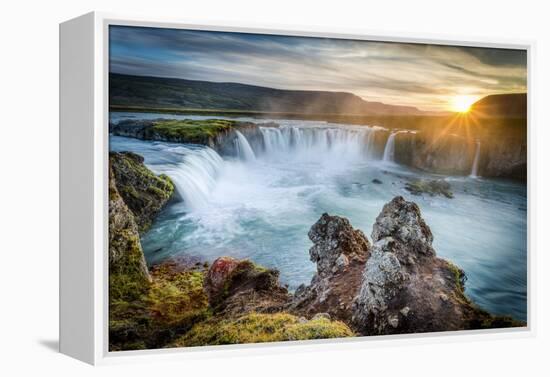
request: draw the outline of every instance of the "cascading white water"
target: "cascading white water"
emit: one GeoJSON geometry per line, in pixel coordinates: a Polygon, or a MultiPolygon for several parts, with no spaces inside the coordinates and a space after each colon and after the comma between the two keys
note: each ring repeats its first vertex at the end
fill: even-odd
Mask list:
{"type": "Polygon", "coordinates": [[[236,149],[239,158],[246,161],[252,161],[256,159],[256,157],[254,152],[245,136],[237,130],[234,131],[237,137],[235,140],[236,149]]]}
{"type": "Polygon", "coordinates": [[[206,148],[194,149],[185,148],[181,162],[172,168],[166,170],[165,173],[171,177],[175,185],[177,190],[183,198],[186,207],[192,210],[200,208],[206,204],[210,193],[213,189],[216,183],[216,179],[220,172],[224,163],[221,157],[212,149],[205,147],[206,148]]]}
{"type": "Polygon", "coordinates": [[[400,132],[392,132],[389,136],[386,143],[384,150],[383,159],[383,161],[392,162],[394,161],[395,149],[395,136],[400,132]]]}
{"type": "Polygon", "coordinates": [[[340,159],[353,158],[360,158],[371,157],[374,149],[374,133],[378,129],[364,126],[355,128],[307,127],[284,126],[286,127],[259,127],[263,137],[265,153],[268,158],[288,157],[292,156],[301,160],[320,159],[329,156],[340,159]]]}
{"type": "Polygon", "coordinates": [[[472,166],[471,171],[470,177],[474,178],[478,177],[479,159],[480,152],[480,148],[481,144],[480,141],[477,141],[476,144],[476,149],[474,158],[472,166]]]}

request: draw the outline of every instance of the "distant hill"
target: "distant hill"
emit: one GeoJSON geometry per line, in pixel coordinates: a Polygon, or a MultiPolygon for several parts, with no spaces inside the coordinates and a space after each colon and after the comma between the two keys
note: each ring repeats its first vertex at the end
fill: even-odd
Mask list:
{"type": "Polygon", "coordinates": [[[388,105],[383,103],[366,101],[352,93],[342,92],[294,90],[286,90],[236,83],[224,83],[168,78],[137,76],[110,73],[110,105],[120,107],[134,107],[176,109],[226,110],[293,113],[302,114],[342,114],[365,115],[431,115],[414,107],[388,105]]]}
{"type": "Polygon", "coordinates": [[[490,95],[483,98],[474,103],[471,107],[470,112],[481,116],[490,117],[519,118],[526,118],[527,114],[527,93],[516,93],[514,94],[504,94],[490,95]]]}

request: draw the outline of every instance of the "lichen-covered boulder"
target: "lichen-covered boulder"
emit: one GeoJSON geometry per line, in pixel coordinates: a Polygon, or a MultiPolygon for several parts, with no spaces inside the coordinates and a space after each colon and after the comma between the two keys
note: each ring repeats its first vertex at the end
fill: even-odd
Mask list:
{"type": "Polygon", "coordinates": [[[290,297],[286,288],[281,286],[279,282],[279,271],[259,266],[248,260],[239,260],[229,257],[220,257],[214,261],[210,267],[205,280],[205,290],[208,296],[210,306],[217,312],[229,316],[233,316],[251,312],[274,312],[280,310],[288,301],[290,297]]]}
{"type": "Polygon", "coordinates": [[[314,276],[309,286],[302,285],[296,291],[289,309],[298,314],[311,317],[318,313],[327,313],[334,318],[346,321],[351,320],[351,304],[359,289],[364,265],[369,255],[370,245],[363,232],[352,227],[347,219],[337,216],[332,216],[325,213],[320,218],[311,228],[308,234],[314,244],[310,249],[310,259],[317,264],[317,272],[314,276]]]}
{"type": "Polygon", "coordinates": [[[109,157],[110,165],[115,179],[115,183],[118,190],[128,208],[132,211],[140,232],[146,231],[150,226],[153,220],[165,206],[174,193],[174,186],[170,178],[165,175],[156,175],[144,165],[144,161],[143,157],[132,152],[111,152],[109,157]]]}
{"type": "Polygon", "coordinates": [[[365,335],[430,332],[492,327],[497,323],[507,323],[507,327],[521,325],[519,322],[508,319],[501,321],[474,305],[464,294],[465,273],[450,262],[437,257],[432,246],[433,235],[421,216],[419,207],[414,202],[409,202],[398,196],[384,206],[374,225],[372,233],[373,245],[370,257],[365,266],[359,292],[353,303],[352,310],[352,322],[355,329],[365,335]]]}

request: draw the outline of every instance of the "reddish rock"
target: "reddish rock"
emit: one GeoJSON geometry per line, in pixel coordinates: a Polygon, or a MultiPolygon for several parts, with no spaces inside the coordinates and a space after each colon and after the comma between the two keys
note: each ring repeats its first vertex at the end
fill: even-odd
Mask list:
{"type": "Polygon", "coordinates": [[[290,296],[286,288],[280,286],[278,278],[280,273],[276,270],[266,269],[247,260],[239,260],[229,257],[221,257],[214,261],[208,272],[205,281],[205,289],[208,295],[210,306],[217,312],[230,316],[243,314],[251,312],[272,312],[279,311],[289,300],[290,296]]]}

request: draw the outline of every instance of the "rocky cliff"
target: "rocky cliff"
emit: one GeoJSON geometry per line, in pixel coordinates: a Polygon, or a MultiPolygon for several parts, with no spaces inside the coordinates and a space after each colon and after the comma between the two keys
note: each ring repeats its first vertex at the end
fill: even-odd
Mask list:
{"type": "MultiPolygon", "coordinates": [[[[522,134],[519,130],[515,130],[513,135],[483,135],[478,139],[464,137],[453,133],[443,134],[437,136],[421,132],[413,133],[400,133],[395,136],[395,162],[434,173],[453,175],[470,175],[476,156],[479,151],[477,171],[478,175],[485,177],[504,178],[525,181],[527,177],[527,148],[526,133],[522,134]]],[[[483,122],[491,122],[491,119],[483,122]]]]}

